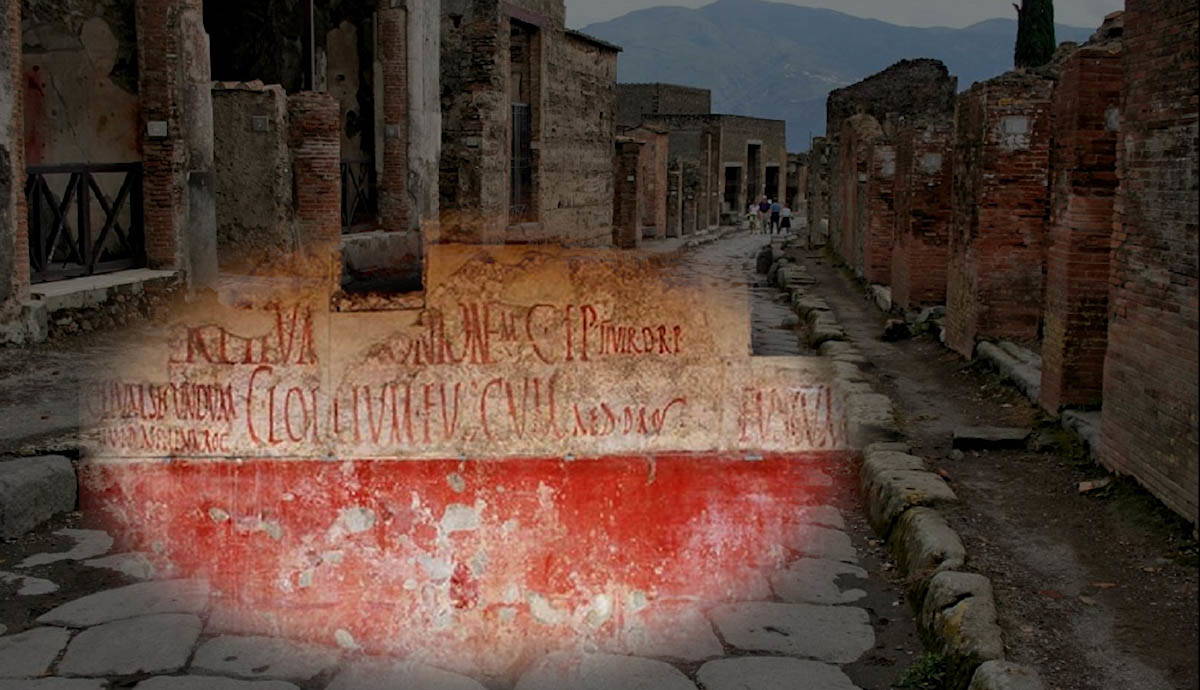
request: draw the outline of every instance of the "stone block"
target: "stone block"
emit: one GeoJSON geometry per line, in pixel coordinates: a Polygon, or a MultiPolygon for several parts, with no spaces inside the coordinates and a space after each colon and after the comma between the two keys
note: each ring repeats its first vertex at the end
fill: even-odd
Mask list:
{"type": "Polygon", "coordinates": [[[200,580],[168,580],[133,584],[116,589],[103,591],[63,604],[37,618],[39,623],[69,627],[86,627],[137,616],[170,613],[199,613],[207,607],[209,591],[207,582],[200,580]]]}
{"type": "Polygon", "coordinates": [[[932,507],[951,505],[958,502],[958,497],[941,477],[931,472],[908,470],[882,470],[868,480],[864,498],[867,504],[868,519],[874,529],[882,536],[889,537],[896,522],[905,511],[917,506],[932,507]]]}
{"type": "Polygon", "coordinates": [[[988,661],[979,666],[973,677],[968,690],[1044,690],[1045,686],[1036,670],[1031,668],[1010,662],[1002,661],[988,661]]]}
{"type": "Polygon", "coordinates": [[[895,419],[893,404],[888,396],[876,393],[852,393],[847,396],[846,406],[851,447],[862,448],[874,442],[895,440],[901,434],[895,419]]]}
{"type": "Polygon", "coordinates": [[[186,614],[160,614],[116,621],[90,628],[78,634],[71,642],[58,667],[58,672],[66,676],[114,676],[144,673],[169,673],[184,667],[201,632],[202,624],[197,616],[186,614]]]}
{"type": "Polygon", "coordinates": [[[866,592],[860,589],[843,589],[838,582],[843,578],[850,577],[865,581],[869,575],[862,568],[847,563],[825,559],[809,558],[802,558],[789,565],[787,569],[773,574],[770,579],[772,589],[777,597],[785,602],[830,605],[850,604],[867,596],[866,592]]]}
{"type": "Polygon", "coordinates": [[[749,687],[758,690],[793,690],[797,688],[819,688],[823,690],[857,690],[857,686],[836,666],[815,661],[778,657],[743,657],[717,660],[706,664],[700,668],[697,677],[705,690],[744,690],[749,687]]]}
{"type": "Polygon", "coordinates": [[[853,663],[874,646],[875,636],[865,609],[841,606],[822,606],[765,602],[754,602],[721,606],[711,611],[710,616],[726,643],[738,649],[753,652],[767,652],[840,664],[853,663]]]}
{"type": "Polygon", "coordinates": [[[71,636],[70,632],[62,628],[39,627],[17,634],[0,638],[0,678],[28,678],[41,676],[47,673],[51,665],[66,646],[71,636]]]}
{"type": "Polygon", "coordinates": [[[261,637],[220,636],[206,642],[196,652],[190,668],[200,672],[250,679],[273,679],[306,681],[331,670],[337,665],[340,654],[337,650],[309,644],[295,643],[277,638],[261,637]]]}
{"type": "Polygon", "coordinates": [[[919,611],[918,624],[929,648],[933,651],[944,654],[950,660],[951,670],[950,687],[966,687],[978,666],[983,662],[1002,659],[1004,651],[1001,630],[997,621],[997,613],[990,580],[981,575],[947,571],[935,575],[930,581],[919,611]]]}
{"type": "Polygon", "coordinates": [[[593,654],[577,658],[561,653],[549,654],[538,662],[518,681],[515,690],[558,690],[562,688],[575,688],[579,690],[608,690],[612,688],[652,688],[664,690],[696,690],[696,686],[677,669],[663,662],[624,656],[593,654]]]}
{"type": "Polygon", "coordinates": [[[56,514],[74,510],[76,505],[77,485],[75,470],[69,459],[59,456],[40,457],[0,460],[0,538],[12,538],[20,536],[35,528],[56,514]]]}
{"type": "Polygon", "coordinates": [[[889,539],[889,545],[902,570],[913,584],[921,583],[938,572],[958,570],[964,567],[966,560],[966,550],[960,537],[947,523],[944,517],[936,510],[924,507],[915,507],[904,512],[895,523],[889,539]]]}
{"type": "Polygon", "coordinates": [[[961,427],[954,430],[952,445],[954,449],[967,450],[1023,449],[1032,433],[1028,428],[980,427],[961,427]]]}

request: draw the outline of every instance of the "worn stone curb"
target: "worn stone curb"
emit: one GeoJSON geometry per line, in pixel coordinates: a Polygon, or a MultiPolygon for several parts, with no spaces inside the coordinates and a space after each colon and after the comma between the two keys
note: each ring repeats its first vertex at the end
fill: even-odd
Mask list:
{"type": "Polygon", "coordinates": [[[11,459],[0,459],[0,538],[12,538],[21,536],[37,527],[57,514],[75,510],[77,494],[77,481],[74,467],[68,458],[60,456],[43,456],[11,459]]]}
{"type": "MultiPolygon", "coordinates": [[[[1043,690],[1036,670],[1003,661],[1004,649],[991,582],[985,576],[964,572],[968,554],[961,538],[950,526],[939,509],[960,504],[954,490],[919,457],[913,455],[898,426],[890,397],[874,392],[860,368],[870,364],[849,339],[826,300],[807,294],[806,287],[816,284],[802,267],[787,259],[775,260],[768,275],[770,282],[790,292],[791,305],[810,330],[809,344],[834,362],[837,373],[836,387],[845,400],[852,447],[864,449],[859,482],[871,526],[885,541],[909,584],[911,603],[927,648],[944,655],[951,663],[949,687],[955,690],[1043,690]]],[[[870,296],[877,303],[890,301],[890,295],[875,289],[870,296]]]]}

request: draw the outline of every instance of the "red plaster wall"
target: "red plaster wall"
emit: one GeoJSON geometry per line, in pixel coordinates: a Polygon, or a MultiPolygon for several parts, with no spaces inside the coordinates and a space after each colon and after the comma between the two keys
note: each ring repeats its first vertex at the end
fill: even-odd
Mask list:
{"type": "Polygon", "coordinates": [[[1049,202],[1048,182],[1053,81],[1033,74],[1011,73],[979,84],[959,96],[954,159],[954,211],[950,245],[946,329],[946,344],[965,357],[972,357],[977,339],[1007,339],[1031,344],[1038,339],[1043,303],[1043,270],[1049,202]]]}
{"type": "Polygon", "coordinates": [[[1109,277],[1109,254],[1113,225],[1113,197],[1117,188],[1116,155],[1122,77],[1119,42],[1110,46],[1088,46],[1077,51],[1064,63],[1054,101],[1052,212],[1047,256],[1041,406],[1053,414],[1065,406],[1096,406],[1100,403],[1107,336],[1109,277]]]}
{"type": "Polygon", "coordinates": [[[895,245],[892,258],[890,279],[893,301],[902,310],[945,304],[949,232],[951,223],[952,169],[951,142],[953,138],[953,122],[947,119],[903,128],[897,133],[895,192],[895,245]]]}
{"type": "Polygon", "coordinates": [[[1118,217],[1113,247],[1109,338],[1105,369],[1101,458],[1111,468],[1134,475],[1168,505],[1193,522],[1197,522],[1198,393],[1198,274],[1198,156],[1197,152],[1198,12],[1196,0],[1127,0],[1123,56],[1126,89],[1122,99],[1122,142],[1118,148],[1121,183],[1117,200],[1118,217]]]}

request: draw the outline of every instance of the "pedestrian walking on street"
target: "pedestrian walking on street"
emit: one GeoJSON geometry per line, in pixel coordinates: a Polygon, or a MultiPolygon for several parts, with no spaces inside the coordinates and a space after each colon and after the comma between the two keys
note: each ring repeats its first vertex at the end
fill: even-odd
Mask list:
{"type": "Polygon", "coordinates": [[[771,234],[775,234],[779,231],[782,210],[782,206],[778,201],[770,203],[770,222],[771,234]]]}
{"type": "Polygon", "coordinates": [[[783,205],[780,215],[780,234],[790,234],[791,230],[792,210],[787,205],[783,205]]]}
{"type": "Polygon", "coordinates": [[[758,214],[760,226],[762,227],[764,233],[768,232],[767,222],[768,222],[771,204],[771,200],[764,196],[760,198],[758,206],[758,214]]]}
{"type": "Polygon", "coordinates": [[[758,220],[758,205],[754,203],[750,203],[747,209],[747,218],[752,234],[758,234],[762,231],[758,220]]]}

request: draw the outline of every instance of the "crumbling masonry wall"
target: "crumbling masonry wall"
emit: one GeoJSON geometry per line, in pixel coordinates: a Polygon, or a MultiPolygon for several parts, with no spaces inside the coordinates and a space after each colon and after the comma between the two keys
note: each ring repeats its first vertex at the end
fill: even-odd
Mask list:
{"type": "Polygon", "coordinates": [[[613,196],[613,245],[621,249],[636,249],[640,246],[642,238],[641,225],[641,200],[639,176],[640,158],[644,144],[628,137],[619,137],[614,144],[613,165],[615,181],[615,188],[613,196]]]}
{"type": "Polygon", "coordinates": [[[830,189],[832,175],[828,140],[824,137],[818,137],[813,140],[809,154],[809,174],[807,180],[807,215],[810,237],[813,245],[824,245],[828,240],[829,231],[830,189]]]}
{"type": "Polygon", "coordinates": [[[1198,399],[1198,279],[1200,272],[1197,195],[1200,182],[1198,163],[1198,9],[1195,0],[1127,0],[1125,17],[1124,60],[1125,90],[1122,102],[1116,232],[1113,246],[1110,323],[1105,370],[1101,458],[1111,468],[1134,475],[1169,506],[1195,523],[1198,517],[1198,399]]]}
{"type": "MultiPolygon", "coordinates": [[[[669,137],[667,132],[649,127],[639,127],[621,131],[621,135],[643,143],[639,156],[638,172],[639,202],[641,206],[641,217],[640,222],[644,238],[667,238],[669,137]]],[[[615,184],[620,185],[620,174],[616,173],[615,184]]]]}
{"type": "Polygon", "coordinates": [[[831,185],[831,196],[834,212],[831,216],[831,235],[836,251],[858,276],[862,276],[864,263],[864,238],[867,232],[869,211],[871,207],[868,185],[874,166],[874,143],[883,137],[883,130],[875,118],[864,113],[847,118],[842,124],[838,139],[839,152],[836,158],[836,168],[831,185]]]}
{"type": "Polygon", "coordinates": [[[624,127],[635,127],[659,114],[711,114],[711,91],[707,89],[660,83],[649,83],[643,84],[625,83],[617,85],[618,114],[617,125],[624,127]]]}
{"type": "Polygon", "coordinates": [[[900,128],[896,136],[895,223],[895,244],[892,255],[890,281],[893,303],[904,311],[944,304],[946,292],[948,245],[951,221],[953,121],[947,117],[931,121],[908,124],[900,128]]]}
{"type": "Polygon", "coordinates": [[[1083,46],[1064,62],[1055,94],[1052,163],[1052,203],[1046,267],[1046,294],[1040,394],[1040,406],[1054,415],[1064,406],[1097,407],[1101,401],[1108,323],[1109,255],[1113,229],[1113,201],[1117,186],[1116,156],[1122,77],[1119,40],[1106,45],[1083,46]]]}
{"type": "Polygon", "coordinates": [[[20,309],[20,304],[27,296],[29,283],[28,242],[23,189],[24,165],[21,83],[21,3],[7,2],[0,14],[0,47],[4,52],[0,53],[0,124],[0,325],[5,324],[20,309]]]}
{"type": "Polygon", "coordinates": [[[1043,76],[1013,72],[978,84],[959,96],[954,157],[953,226],[950,241],[947,290],[946,344],[967,358],[973,357],[977,339],[1008,339],[1030,344],[1038,340],[1043,302],[1043,272],[1049,202],[1048,183],[1053,81],[1043,76]]]}
{"type": "Polygon", "coordinates": [[[865,215],[863,223],[860,254],[862,258],[861,271],[865,281],[875,284],[887,284],[890,280],[895,227],[894,184],[896,169],[896,149],[888,137],[872,141],[868,154],[868,171],[864,189],[865,215]]]}

